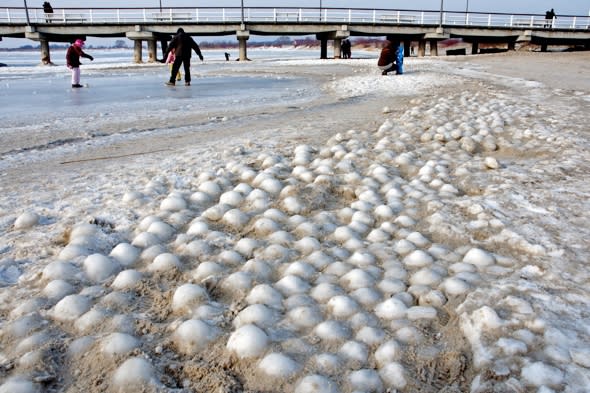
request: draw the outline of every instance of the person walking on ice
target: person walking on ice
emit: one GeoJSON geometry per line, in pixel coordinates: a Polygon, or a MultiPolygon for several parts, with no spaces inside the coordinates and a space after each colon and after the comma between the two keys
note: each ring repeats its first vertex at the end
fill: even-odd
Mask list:
{"type": "Polygon", "coordinates": [[[166,85],[171,86],[175,86],[176,77],[182,63],[184,65],[185,85],[190,86],[191,79],[190,68],[190,62],[192,50],[194,50],[202,62],[204,60],[199,47],[190,35],[186,34],[183,28],[179,28],[176,34],[171,41],[165,54],[164,58],[167,58],[169,52],[174,48],[175,54],[175,59],[173,63],[169,80],[166,85]]]}
{"type": "Polygon", "coordinates": [[[80,57],[84,57],[89,59],[93,62],[93,57],[87,54],[83,51],[84,41],[81,39],[77,39],[68,49],[66,53],[67,66],[71,71],[72,75],[71,80],[72,88],[79,88],[83,87],[80,83],[80,57]]]}

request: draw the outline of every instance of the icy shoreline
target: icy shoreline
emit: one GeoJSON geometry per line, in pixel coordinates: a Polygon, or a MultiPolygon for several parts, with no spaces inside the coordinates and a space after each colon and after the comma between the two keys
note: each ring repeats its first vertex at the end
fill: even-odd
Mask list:
{"type": "MultiPolygon", "coordinates": [[[[2,173],[0,270],[2,307],[0,367],[0,392],[57,390],[71,392],[100,390],[118,392],[137,384],[162,392],[212,391],[219,385],[226,391],[345,392],[444,392],[585,392],[589,389],[590,345],[588,327],[588,214],[589,210],[587,76],[578,93],[520,79],[501,79],[479,65],[429,61],[409,62],[407,76],[382,78],[369,60],[343,65],[323,87],[349,104],[327,106],[323,117],[281,111],[282,118],[220,125],[228,128],[226,138],[187,139],[164,152],[104,161],[75,163],[49,176],[40,170],[21,186],[15,178],[18,171],[2,173]],[[332,115],[356,110],[356,123],[350,128],[332,115]]],[[[323,74],[333,65],[313,61],[294,64],[255,65],[251,68],[281,67],[283,72],[314,69],[323,74]]],[[[161,133],[160,140],[152,149],[169,145],[161,133]]]]}

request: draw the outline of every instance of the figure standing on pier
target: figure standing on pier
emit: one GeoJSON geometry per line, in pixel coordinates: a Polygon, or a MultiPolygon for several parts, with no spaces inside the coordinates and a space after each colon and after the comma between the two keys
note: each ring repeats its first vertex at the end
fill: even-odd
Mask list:
{"type": "Polygon", "coordinates": [[[84,57],[89,59],[93,62],[93,57],[85,53],[82,49],[84,45],[84,41],[81,39],[77,39],[68,49],[66,55],[67,67],[71,70],[72,76],[71,80],[72,88],[79,88],[83,87],[80,83],[80,57],[84,57]]]}
{"type": "Polygon", "coordinates": [[[203,57],[197,43],[193,40],[191,36],[185,33],[183,28],[179,28],[176,34],[171,41],[168,46],[167,52],[164,57],[166,58],[169,52],[174,48],[175,52],[175,59],[171,71],[170,78],[166,85],[171,86],[175,85],[176,76],[182,63],[184,67],[185,77],[185,85],[190,86],[191,79],[190,68],[190,61],[193,49],[196,53],[202,62],[203,61],[203,57]]]}
{"type": "Polygon", "coordinates": [[[50,3],[46,1],[43,4],[43,11],[45,15],[46,19],[46,23],[51,23],[51,19],[53,15],[52,15],[54,11],[50,3]]]}

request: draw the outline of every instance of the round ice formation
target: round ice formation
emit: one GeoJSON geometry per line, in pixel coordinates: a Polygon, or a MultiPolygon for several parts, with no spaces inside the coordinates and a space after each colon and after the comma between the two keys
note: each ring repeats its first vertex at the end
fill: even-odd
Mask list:
{"type": "Polygon", "coordinates": [[[400,319],[406,317],[407,306],[400,300],[396,298],[389,298],[375,307],[375,312],[378,317],[387,320],[400,319]]]}
{"type": "Polygon", "coordinates": [[[283,200],[282,205],[286,212],[290,214],[299,214],[303,212],[305,208],[305,205],[295,196],[288,196],[283,200]]]}
{"type": "Polygon", "coordinates": [[[154,368],[145,358],[133,357],[133,358],[127,359],[115,372],[113,376],[113,385],[118,389],[117,393],[128,391],[131,387],[136,389],[150,385],[159,385],[154,375],[154,368]]]}
{"type": "Polygon", "coordinates": [[[437,312],[435,308],[430,306],[413,306],[408,309],[406,314],[408,319],[412,321],[413,320],[427,319],[427,320],[431,319],[435,319],[437,316],[437,312]]]}
{"type": "Polygon", "coordinates": [[[342,367],[342,362],[340,358],[336,355],[331,353],[323,353],[315,356],[314,355],[313,362],[320,373],[329,375],[338,373],[342,367]]]}
{"type": "Polygon", "coordinates": [[[243,228],[247,224],[249,220],[249,216],[237,208],[229,210],[223,215],[222,220],[228,225],[234,228],[239,229],[243,228]]]}
{"type": "Polygon", "coordinates": [[[38,224],[40,217],[34,212],[26,211],[17,217],[14,223],[14,227],[17,229],[25,229],[30,228],[38,224]]]}
{"type": "Polygon", "coordinates": [[[296,261],[288,265],[284,270],[282,274],[284,276],[293,275],[301,277],[303,279],[308,280],[312,278],[316,273],[315,268],[309,264],[305,262],[300,261],[296,261]]]}
{"type": "Polygon", "coordinates": [[[231,334],[227,344],[227,348],[238,356],[238,358],[250,358],[259,356],[266,351],[269,343],[269,338],[263,330],[254,325],[250,324],[241,327],[231,334]]]}
{"type": "Polygon", "coordinates": [[[31,381],[20,376],[17,376],[6,379],[0,386],[0,393],[39,393],[39,390],[35,384],[31,381]]]}
{"type": "Polygon", "coordinates": [[[252,276],[247,272],[238,271],[231,274],[224,279],[221,285],[222,288],[229,293],[237,294],[241,295],[241,294],[251,290],[252,282],[252,276]]]}
{"type": "Polygon", "coordinates": [[[303,255],[308,255],[315,251],[321,250],[321,243],[317,239],[309,236],[307,236],[295,242],[293,246],[298,251],[303,255]]]}
{"type": "Polygon", "coordinates": [[[195,284],[184,284],[177,288],[175,292],[172,299],[172,309],[176,312],[187,312],[204,301],[208,300],[208,296],[206,290],[200,286],[195,284]]]}
{"type": "Polygon", "coordinates": [[[68,295],[72,294],[74,291],[74,287],[66,281],[62,280],[53,280],[46,285],[42,292],[44,296],[48,297],[50,299],[59,300],[68,295]]]}
{"type": "Polygon", "coordinates": [[[136,270],[130,269],[123,271],[119,273],[111,285],[114,288],[119,290],[126,289],[130,289],[135,287],[139,282],[142,278],[142,274],[136,270]]]}
{"type": "Polygon", "coordinates": [[[228,211],[230,207],[227,205],[222,204],[219,204],[212,206],[207,209],[202,213],[202,217],[203,217],[211,221],[217,221],[221,220],[224,214],[228,211]]]}
{"type": "Polygon", "coordinates": [[[153,261],[148,267],[148,270],[152,272],[161,272],[170,271],[175,269],[179,269],[181,265],[179,259],[176,255],[169,253],[163,253],[156,256],[153,261]]]}
{"type": "Polygon", "coordinates": [[[381,343],[386,337],[386,333],[382,329],[375,327],[368,326],[364,326],[355,334],[355,339],[366,344],[370,346],[374,346],[381,343]]]}
{"type": "Polygon", "coordinates": [[[235,207],[237,207],[242,203],[244,198],[242,194],[239,192],[235,190],[231,190],[224,193],[220,196],[219,201],[220,203],[235,207]]]}
{"type": "Polygon", "coordinates": [[[375,280],[373,276],[366,271],[362,269],[352,269],[341,277],[340,282],[343,286],[350,290],[354,290],[359,288],[370,287],[375,284],[375,280]]]}
{"type": "Polygon", "coordinates": [[[472,248],[464,255],[463,262],[472,264],[479,267],[483,267],[491,265],[495,263],[495,258],[489,253],[481,249],[477,248],[472,248]]]}
{"type": "Polygon", "coordinates": [[[242,237],[236,244],[234,249],[239,253],[248,259],[254,255],[254,251],[260,246],[258,240],[250,238],[242,237]]]}
{"type": "Polygon", "coordinates": [[[379,374],[386,385],[390,386],[396,389],[403,389],[407,384],[406,375],[405,377],[406,372],[402,365],[396,362],[392,362],[385,365],[379,369],[379,374]]]}
{"type": "Polygon", "coordinates": [[[379,392],[383,390],[383,385],[378,373],[374,370],[370,369],[360,369],[362,370],[352,371],[348,376],[348,380],[353,389],[353,390],[367,392],[379,392]]]}
{"type": "Polygon", "coordinates": [[[283,187],[283,185],[280,181],[276,179],[271,177],[267,177],[260,183],[259,187],[271,195],[278,195],[281,191],[283,187]]]}
{"type": "Polygon", "coordinates": [[[319,375],[310,375],[305,377],[299,382],[295,388],[295,393],[340,393],[336,383],[329,379],[323,376],[319,375]]]}
{"type": "Polygon", "coordinates": [[[278,224],[269,218],[262,217],[257,219],[254,225],[254,229],[259,236],[267,236],[281,229],[278,224]]]}
{"type": "Polygon", "coordinates": [[[441,278],[440,274],[433,269],[429,268],[422,268],[411,275],[409,281],[411,285],[435,286],[440,282],[441,278]]]}
{"type": "Polygon", "coordinates": [[[109,256],[113,258],[117,261],[123,266],[128,267],[132,266],[136,261],[140,254],[140,250],[128,243],[121,243],[114,247],[109,256]]]}
{"type": "Polygon", "coordinates": [[[267,355],[259,362],[258,367],[261,370],[266,374],[273,377],[290,377],[297,373],[301,368],[299,364],[287,356],[280,353],[271,353],[267,355]]]}
{"type": "Polygon", "coordinates": [[[380,291],[377,290],[372,287],[367,287],[365,288],[359,288],[351,292],[350,294],[357,302],[366,307],[369,307],[373,306],[382,299],[382,295],[380,291]]]}
{"type": "Polygon", "coordinates": [[[415,268],[419,268],[427,266],[433,263],[434,260],[431,255],[421,250],[414,250],[403,259],[404,264],[409,267],[415,268]]]}
{"type": "Polygon", "coordinates": [[[75,321],[74,325],[76,329],[80,332],[84,332],[96,329],[99,326],[103,326],[108,315],[102,308],[95,307],[84,314],[79,318],[75,321]]]}
{"type": "Polygon", "coordinates": [[[355,362],[356,364],[365,365],[368,359],[369,354],[369,350],[366,344],[355,341],[346,341],[340,348],[338,352],[341,356],[349,361],[355,362]]]}
{"type": "Polygon", "coordinates": [[[160,207],[161,210],[172,211],[179,211],[183,210],[187,208],[187,203],[181,195],[173,194],[167,197],[161,202],[160,207]]]}
{"type": "Polygon", "coordinates": [[[198,236],[202,236],[206,235],[209,231],[209,228],[207,223],[198,219],[200,220],[193,220],[190,225],[187,231],[187,234],[192,235],[198,236]]]}
{"type": "Polygon", "coordinates": [[[335,229],[334,234],[334,239],[340,243],[344,243],[349,240],[353,238],[358,238],[358,234],[352,229],[348,226],[342,226],[335,229]]]}
{"type": "Polygon", "coordinates": [[[199,281],[203,280],[211,276],[215,276],[223,272],[224,268],[218,264],[210,261],[206,261],[199,264],[197,268],[193,271],[192,276],[194,280],[199,281]]]}
{"type": "Polygon", "coordinates": [[[216,182],[210,180],[203,182],[200,186],[199,184],[198,190],[206,194],[212,198],[216,198],[220,195],[222,191],[221,188],[216,182]]]}
{"type": "Polygon", "coordinates": [[[418,232],[413,232],[407,236],[406,239],[414,244],[419,247],[427,247],[430,243],[430,242],[425,236],[418,232]]]}
{"type": "Polygon", "coordinates": [[[161,241],[165,241],[170,239],[174,235],[175,231],[173,227],[166,223],[161,221],[155,221],[148,227],[147,232],[155,234],[161,241]]]}
{"type": "Polygon", "coordinates": [[[333,315],[337,318],[346,318],[356,313],[359,308],[358,303],[348,296],[344,295],[340,295],[334,297],[329,300],[327,304],[328,308],[333,315]]]}
{"type": "Polygon", "coordinates": [[[43,270],[42,276],[44,280],[54,280],[58,279],[65,280],[69,280],[74,279],[79,272],[79,269],[73,264],[69,262],[59,261],[55,261],[48,264],[43,270]]]}
{"type": "Polygon", "coordinates": [[[275,311],[263,304],[253,304],[240,311],[233,321],[233,325],[238,328],[245,325],[250,324],[254,324],[260,327],[267,327],[271,326],[275,323],[277,319],[277,315],[275,311]]]}
{"type": "Polygon", "coordinates": [[[316,325],[321,322],[324,318],[319,308],[312,306],[300,306],[292,309],[288,312],[287,317],[295,326],[303,328],[310,328],[316,325]]]}
{"type": "Polygon", "coordinates": [[[208,324],[200,320],[195,319],[191,319],[182,323],[176,330],[174,334],[174,342],[178,351],[184,354],[193,355],[206,348],[209,343],[217,337],[217,330],[208,324]]]}
{"type": "Polygon", "coordinates": [[[76,319],[90,309],[91,305],[90,299],[85,296],[79,295],[68,295],[61,300],[55,305],[52,313],[54,318],[61,321],[72,321],[76,319]]]}
{"type": "Polygon", "coordinates": [[[267,305],[276,309],[282,309],[283,307],[282,303],[283,299],[283,295],[271,286],[267,284],[259,284],[252,289],[246,298],[246,301],[250,304],[254,304],[258,303],[267,305]]]}
{"type": "Polygon", "coordinates": [[[297,276],[289,275],[284,277],[276,283],[276,288],[284,294],[288,296],[301,293],[305,293],[309,291],[310,287],[309,283],[297,276]]]}
{"type": "Polygon", "coordinates": [[[127,353],[131,351],[139,346],[139,341],[134,337],[130,335],[123,333],[115,332],[104,338],[101,344],[101,351],[104,353],[112,356],[117,355],[121,355],[127,353]]]}
{"type": "Polygon", "coordinates": [[[160,244],[160,239],[154,234],[147,232],[143,232],[135,236],[135,237],[132,242],[132,245],[137,247],[146,249],[154,245],[160,244]]]}
{"type": "Polygon", "coordinates": [[[545,385],[550,386],[557,386],[562,384],[565,376],[563,371],[555,367],[539,362],[535,362],[522,368],[522,376],[530,385],[537,386],[541,386],[545,385]]]}
{"type": "Polygon", "coordinates": [[[466,282],[458,278],[454,277],[449,277],[442,282],[441,287],[448,296],[458,296],[463,294],[470,290],[470,285],[466,282]]]}
{"type": "Polygon", "coordinates": [[[322,339],[329,342],[334,341],[341,341],[349,339],[351,333],[349,328],[341,322],[333,320],[327,320],[317,325],[314,329],[315,334],[322,339]]]}
{"type": "Polygon", "coordinates": [[[107,257],[101,254],[96,253],[89,256],[84,260],[84,269],[86,274],[89,279],[95,282],[101,282],[105,280],[115,273],[119,268],[118,263],[107,257]]]}
{"type": "Polygon", "coordinates": [[[402,239],[395,243],[394,247],[394,251],[401,255],[406,255],[410,253],[416,249],[416,247],[413,243],[408,240],[404,239],[402,239]]]}

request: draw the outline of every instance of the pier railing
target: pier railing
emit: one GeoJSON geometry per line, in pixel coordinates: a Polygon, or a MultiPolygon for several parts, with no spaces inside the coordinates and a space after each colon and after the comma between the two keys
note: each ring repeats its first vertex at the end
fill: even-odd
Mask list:
{"type": "MultiPolygon", "coordinates": [[[[247,23],[362,23],[384,25],[439,25],[485,27],[548,29],[588,30],[590,25],[590,16],[560,15],[556,18],[548,20],[542,14],[517,14],[446,11],[437,11],[353,8],[294,8],[248,7],[243,9],[243,21],[247,23]]],[[[42,8],[28,8],[28,21],[33,24],[57,23],[64,24],[108,24],[151,23],[232,23],[242,22],[242,7],[210,7],[192,8],[188,7],[166,8],[56,8],[52,14],[45,14],[42,8]]],[[[20,24],[27,23],[27,10],[21,7],[0,8],[0,24],[20,24]]]]}

